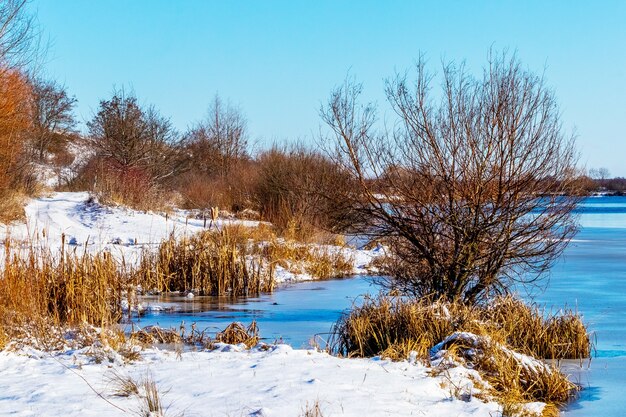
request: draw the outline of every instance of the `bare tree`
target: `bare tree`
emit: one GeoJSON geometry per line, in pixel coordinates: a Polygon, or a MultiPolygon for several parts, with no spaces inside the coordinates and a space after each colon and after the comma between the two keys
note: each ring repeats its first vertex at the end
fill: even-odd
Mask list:
{"type": "Polygon", "coordinates": [[[346,226],[357,232],[388,240],[395,256],[388,285],[407,294],[462,299],[472,304],[507,291],[517,282],[532,283],[554,263],[578,228],[573,210],[579,200],[577,192],[577,156],[573,139],[564,135],[554,94],[545,85],[543,79],[523,69],[518,61],[503,55],[491,59],[480,78],[472,78],[463,66],[443,65],[441,100],[436,101],[431,93],[432,75],[428,73],[422,58],[416,63],[416,79],[411,82],[405,73],[387,81],[386,95],[398,118],[393,128],[380,134],[375,131],[376,109],[370,105],[359,105],[360,85],[349,81],[332,92],[328,105],[322,108],[321,115],[332,131],[333,154],[359,186],[343,197],[349,202],[355,222],[346,226]]]}
{"type": "Polygon", "coordinates": [[[178,145],[180,137],[168,119],[160,116],[154,108],[142,109],[134,96],[127,96],[122,93],[115,93],[111,99],[101,101],[99,110],[91,121],[87,123],[91,142],[96,152],[97,157],[109,161],[114,168],[122,172],[137,170],[149,175],[150,179],[156,182],[162,182],[176,175],[183,168],[183,162],[178,145]]]}
{"type": "Polygon", "coordinates": [[[0,67],[7,68],[21,67],[30,62],[37,52],[37,43],[39,36],[35,23],[34,17],[26,11],[27,0],[2,0],[0,3],[0,67]]]}
{"type": "Polygon", "coordinates": [[[73,110],[77,100],[73,97],[68,95],[64,87],[53,81],[41,79],[31,79],[33,102],[33,122],[32,145],[36,158],[43,162],[50,151],[64,149],[67,141],[75,132],[76,121],[74,117],[73,110]]]}
{"type": "Polygon", "coordinates": [[[211,176],[226,176],[238,159],[247,158],[247,123],[240,110],[228,104],[224,105],[220,97],[216,95],[213,102],[209,108],[206,119],[197,124],[186,136],[187,147],[191,155],[191,162],[196,170],[211,176]]]}

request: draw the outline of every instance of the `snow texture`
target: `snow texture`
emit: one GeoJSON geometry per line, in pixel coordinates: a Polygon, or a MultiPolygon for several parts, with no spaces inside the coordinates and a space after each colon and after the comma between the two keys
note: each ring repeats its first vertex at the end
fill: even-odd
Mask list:
{"type": "Polygon", "coordinates": [[[118,360],[96,363],[84,349],[51,355],[33,350],[0,354],[0,416],[123,416],[139,409],[139,401],[136,396],[122,397],[115,396],[115,383],[111,381],[115,374],[139,381],[149,375],[161,391],[164,408],[168,408],[166,415],[207,416],[303,416],[305,408],[317,402],[324,416],[486,416],[500,416],[499,407],[494,403],[485,403],[472,396],[472,386],[465,369],[453,370],[444,376],[430,377],[428,368],[420,364],[373,359],[342,359],[312,350],[295,350],[285,344],[247,351],[238,346],[222,345],[218,350],[180,353],[151,349],[143,352],[143,360],[127,365],[118,360]],[[463,386],[467,391],[459,399],[454,392],[463,386]]]}

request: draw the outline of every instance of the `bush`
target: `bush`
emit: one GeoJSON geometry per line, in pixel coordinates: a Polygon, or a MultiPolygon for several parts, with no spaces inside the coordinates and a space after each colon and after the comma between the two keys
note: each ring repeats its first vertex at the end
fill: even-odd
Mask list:
{"type": "Polygon", "coordinates": [[[174,189],[181,195],[184,207],[191,209],[205,209],[211,207],[218,207],[225,210],[238,213],[247,209],[254,209],[253,192],[258,174],[257,164],[253,160],[243,159],[231,162],[232,170],[226,176],[208,175],[201,171],[191,170],[182,174],[175,180],[174,189]]]}
{"type": "Polygon", "coordinates": [[[303,240],[310,236],[317,229],[321,229],[335,231],[339,219],[344,217],[343,201],[332,197],[340,194],[337,190],[347,190],[350,186],[347,178],[343,173],[331,160],[316,152],[307,150],[299,145],[290,149],[280,149],[276,147],[260,154],[258,158],[259,168],[258,181],[255,190],[255,201],[263,219],[271,221],[282,234],[290,230],[296,235],[291,237],[303,240]]]}

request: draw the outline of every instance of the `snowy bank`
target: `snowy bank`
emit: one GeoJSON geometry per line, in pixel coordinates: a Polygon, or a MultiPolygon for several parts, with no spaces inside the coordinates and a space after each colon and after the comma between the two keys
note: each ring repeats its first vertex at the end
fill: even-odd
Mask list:
{"type": "MultiPolygon", "coordinates": [[[[16,241],[47,247],[55,251],[61,248],[63,238],[67,249],[94,253],[105,250],[128,265],[138,265],[144,250],[156,250],[161,242],[173,234],[179,238],[192,235],[206,229],[204,220],[190,216],[186,211],[178,210],[168,215],[160,213],[143,212],[121,207],[110,207],[101,205],[86,192],[56,192],[44,197],[31,199],[25,208],[26,220],[22,222],[6,225],[0,224],[0,241],[10,238],[16,241]]],[[[366,273],[369,265],[373,259],[381,254],[381,249],[363,250],[335,247],[324,245],[320,249],[341,252],[354,263],[353,273],[358,274],[366,273]]],[[[294,273],[277,267],[276,279],[277,283],[296,282],[313,279],[311,275],[294,273]]],[[[256,227],[261,223],[257,221],[230,219],[219,219],[213,224],[207,221],[206,225],[218,228],[230,225],[239,225],[247,227],[256,227]]]]}
{"type": "Polygon", "coordinates": [[[125,365],[118,361],[98,363],[83,350],[52,354],[32,350],[0,353],[0,416],[115,416],[132,415],[140,408],[137,397],[120,397],[115,395],[115,376],[129,377],[138,381],[150,375],[161,392],[164,408],[168,408],[166,415],[205,416],[267,416],[286,417],[303,415],[306,406],[317,402],[324,416],[397,416],[422,415],[436,417],[460,416],[491,417],[500,416],[499,406],[492,402],[482,402],[473,396],[475,389],[470,378],[477,379],[477,373],[463,368],[451,369],[447,374],[436,377],[429,376],[429,368],[419,364],[374,359],[342,359],[312,350],[295,350],[285,344],[247,351],[235,346],[223,345],[219,350],[180,353],[150,349],[143,352],[141,361],[125,365]],[[458,386],[464,394],[458,397],[458,386]]]}

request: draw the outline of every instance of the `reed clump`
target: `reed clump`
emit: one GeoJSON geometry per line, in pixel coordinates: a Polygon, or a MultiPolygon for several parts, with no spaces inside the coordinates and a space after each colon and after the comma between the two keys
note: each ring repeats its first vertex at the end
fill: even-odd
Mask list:
{"type": "Polygon", "coordinates": [[[36,337],[47,329],[66,326],[77,326],[88,324],[104,328],[119,322],[122,317],[121,300],[131,293],[132,281],[129,276],[111,256],[105,252],[95,255],[67,252],[62,248],[57,255],[46,249],[39,249],[32,246],[22,249],[8,239],[5,243],[4,259],[0,274],[3,289],[0,293],[0,339],[5,341],[28,337],[36,337]]]}
{"type": "Polygon", "coordinates": [[[180,238],[173,236],[163,242],[155,253],[146,252],[142,258],[142,262],[137,274],[144,288],[164,292],[178,291],[185,292],[191,291],[201,295],[223,295],[242,296],[257,295],[263,292],[272,292],[275,286],[275,268],[279,266],[293,273],[300,274],[306,273],[318,279],[327,279],[349,275],[353,269],[353,262],[340,248],[320,245],[309,245],[278,237],[270,227],[263,224],[257,228],[237,226],[228,226],[213,230],[207,230],[191,236],[180,238]]]}
{"type": "Polygon", "coordinates": [[[275,238],[260,247],[263,256],[273,264],[278,265],[287,270],[294,273],[301,274],[305,273],[310,275],[317,279],[329,279],[343,277],[352,274],[353,268],[353,263],[351,258],[343,253],[340,248],[327,246],[315,245],[308,245],[291,240],[275,238]]]}
{"type": "Polygon", "coordinates": [[[590,338],[580,316],[575,311],[564,309],[552,314],[533,305],[527,305],[512,296],[499,297],[487,306],[472,306],[461,302],[433,301],[426,299],[409,300],[399,297],[382,296],[377,298],[366,297],[362,305],[354,308],[336,323],[331,342],[334,350],[342,355],[365,357],[379,355],[387,351],[392,359],[405,359],[404,353],[408,350],[417,352],[419,358],[428,359],[432,347],[454,332],[468,332],[488,336],[498,342],[524,354],[543,359],[581,359],[589,357],[591,348],[590,338]],[[393,355],[394,350],[400,354],[393,355]]]}
{"type": "Polygon", "coordinates": [[[239,344],[243,344],[248,348],[256,346],[260,340],[258,327],[255,321],[254,321],[246,328],[243,324],[238,322],[234,322],[229,325],[222,331],[216,334],[215,341],[217,342],[236,345],[239,344]]]}
{"type": "Polygon", "coordinates": [[[465,304],[461,302],[437,301],[385,296],[365,299],[362,305],[354,308],[336,323],[330,344],[335,353],[347,356],[367,357],[379,355],[396,360],[406,360],[412,352],[418,360],[435,365],[435,371],[465,363],[477,371],[491,385],[493,397],[507,406],[532,401],[541,401],[550,404],[563,404],[573,396],[577,389],[555,366],[545,364],[543,359],[576,359],[589,357],[591,348],[590,338],[580,316],[572,310],[561,310],[555,313],[549,313],[535,305],[528,305],[512,296],[499,297],[487,306],[465,304]],[[442,359],[441,351],[447,356],[442,359]]]}
{"type": "Polygon", "coordinates": [[[590,356],[592,346],[589,334],[579,314],[574,310],[563,308],[553,312],[534,304],[527,304],[511,295],[497,298],[487,306],[480,310],[480,320],[491,325],[502,335],[505,343],[521,353],[546,359],[583,359],[590,356]]]}
{"type": "Polygon", "coordinates": [[[189,237],[178,239],[173,236],[163,242],[156,253],[145,253],[138,272],[141,282],[148,288],[160,291],[191,291],[204,295],[226,295],[241,296],[254,295],[264,292],[271,292],[274,287],[274,273],[272,265],[266,262],[250,247],[247,235],[239,228],[224,228],[220,230],[208,230],[189,237]]]}
{"type": "Polygon", "coordinates": [[[556,367],[547,364],[541,360],[516,352],[487,336],[480,336],[467,332],[455,332],[432,349],[430,360],[434,367],[433,371],[435,375],[450,367],[462,364],[479,372],[484,380],[489,383],[488,390],[494,397],[507,404],[522,404],[528,402],[540,401],[550,404],[564,404],[578,391],[578,387],[567,379],[556,367]]]}

